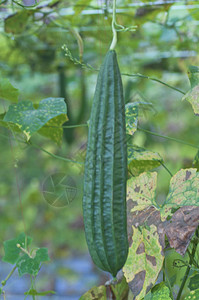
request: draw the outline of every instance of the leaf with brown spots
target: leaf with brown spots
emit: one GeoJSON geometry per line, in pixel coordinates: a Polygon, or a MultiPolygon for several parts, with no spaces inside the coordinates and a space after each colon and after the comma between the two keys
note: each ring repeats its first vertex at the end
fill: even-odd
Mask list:
{"type": "Polygon", "coordinates": [[[137,146],[130,146],[132,147],[128,147],[128,168],[131,173],[136,176],[143,172],[151,170],[160,166],[163,161],[162,157],[157,153],[137,146]]]}
{"type": "Polygon", "coordinates": [[[175,249],[179,254],[184,255],[187,249],[191,239],[196,229],[199,225],[199,207],[190,206],[186,206],[179,209],[175,212],[170,221],[167,222],[165,228],[165,234],[166,234],[171,247],[175,249]]]}
{"type": "Polygon", "coordinates": [[[162,267],[164,257],[162,255],[162,247],[159,242],[159,237],[157,231],[157,226],[151,225],[149,229],[143,227],[141,231],[137,228],[133,226],[133,232],[132,243],[129,249],[129,252],[127,260],[123,268],[124,275],[134,296],[133,299],[138,300],[142,299],[145,295],[152,287],[155,283],[162,267]]]}
{"type": "Polygon", "coordinates": [[[199,206],[199,173],[195,172],[198,170],[193,168],[191,169],[182,169],[178,172],[171,178],[170,185],[170,189],[167,197],[161,209],[160,210],[163,221],[164,220],[170,215],[171,215],[171,209],[174,208],[178,208],[184,206],[199,206]]]}
{"type": "Polygon", "coordinates": [[[111,281],[105,284],[105,286],[94,287],[84,294],[79,300],[102,300],[115,299],[126,300],[128,297],[129,288],[125,278],[122,274],[122,276],[121,281],[114,281],[114,283],[111,281]],[[111,298],[110,296],[111,293],[111,298]]]}
{"type": "Polygon", "coordinates": [[[107,300],[106,293],[106,287],[104,286],[100,286],[98,287],[94,287],[92,288],[87,292],[83,295],[81,296],[79,300],[107,300]]]}
{"type": "Polygon", "coordinates": [[[132,205],[131,212],[135,211],[139,211],[149,207],[153,206],[158,208],[158,206],[155,199],[156,195],[157,177],[157,173],[156,172],[150,173],[151,172],[146,172],[141,174],[137,177],[133,177],[127,181],[127,201],[131,200],[132,201],[134,205],[132,205]]]}

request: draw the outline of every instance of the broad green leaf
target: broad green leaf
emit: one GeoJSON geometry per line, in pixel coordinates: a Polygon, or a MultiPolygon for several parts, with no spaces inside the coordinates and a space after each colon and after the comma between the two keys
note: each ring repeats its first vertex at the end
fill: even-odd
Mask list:
{"type": "Polygon", "coordinates": [[[145,296],[143,300],[171,300],[170,295],[170,291],[168,287],[163,283],[163,282],[155,286],[154,287],[151,292],[150,292],[145,296]]]}
{"type": "Polygon", "coordinates": [[[199,115],[199,68],[195,66],[191,66],[190,65],[188,74],[191,86],[191,88],[185,95],[182,99],[182,100],[187,99],[185,100],[189,101],[193,108],[195,114],[198,115],[199,115]]]}
{"type": "Polygon", "coordinates": [[[147,229],[143,227],[141,230],[133,226],[133,232],[132,243],[129,249],[129,253],[125,264],[123,268],[124,275],[129,285],[129,287],[134,295],[136,300],[142,299],[149,290],[155,283],[162,267],[163,262],[164,258],[162,254],[162,248],[159,242],[159,237],[157,231],[157,226],[152,225],[147,229]]]}
{"type": "Polygon", "coordinates": [[[194,290],[198,289],[199,285],[199,274],[197,274],[193,275],[191,278],[190,276],[189,285],[188,286],[190,290],[194,290]]]}
{"type": "Polygon", "coordinates": [[[126,124],[126,134],[133,135],[137,129],[138,115],[138,105],[134,103],[129,103],[125,105],[126,124]]]}
{"type": "Polygon", "coordinates": [[[18,268],[19,275],[21,276],[25,274],[29,274],[35,276],[38,274],[42,262],[49,261],[48,250],[47,248],[41,248],[36,251],[36,255],[33,257],[31,257],[27,254],[25,254],[18,259],[16,265],[18,268]]]}
{"type": "Polygon", "coordinates": [[[106,287],[104,286],[100,286],[98,287],[94,287],[92,288],[87,292],[83,295],[81,296],[79,300],[107,300],[106,293],[106,287]]]}
{"type": "Polygon", "coordinates": [[[67,121],[68,121],[67,115],[63,114],[56,117],[47,122],[46,125],[41,128],[38,132],[41,135],[46,137],[50,139],[59,145],[61,145],[63,133],[63,130],[62,125],[67,121]]]}
{"type": "Polygon", "coordinates": [[[8,240],[3,243],[4,247],[5,254],[3,258],[1,259],[5,262],[12,263],[10,264],[15,264],[19,258],[19,257],[21,250],[17,245],[18,244],[23,248],[25,248],[25,239],[27,238],[27,246],[31,244],[32,240],[29,236],[27,237],[26,236],[24,233],[21,233],[18,237],[14,239],[8,240]]]}
{"type": "Polygon", "coordinates": [[[199,299],[199,289],[193,291],[191,291],[190,294],[185,297],[184,300],[195,300],[199,299]]]}
{"type": "Polygon", "coordinates": [[[8,79],[0,77],[0,98],[3,99],[8,100],[14,102],[18,102],[19,92],[19,90],[14,87],[13,86],[8,79]]]}
{"type": "Polygon", "coordinates": [[[31,15],[35,12],[32,10],[28,10],[24,9],[10,15],[5,19],[4,24],[5,32],[15,34],[19,34],[23,32],[26,29],[28,20],[30,15],[31,15]]]}
{"type": "Polygon", "coordinates": [[[135,204],[133,208],[132,207],[131,212],[135,211],[139,211],[149,207],[152,206],[158,208],[155,198],[156,196],[157,178],[157,174],[156,172],[150,173],[151,172],[146,172],[141,174],[137,177],[133,177],[127,181],[127,201],[132,200],[133,204],[135,204]]]}
{"type": "Polygon", "coordinates": [[[165,219],[171,214],[171,209],[173,208],[177,208],[183,206],[199,206],[199,192],[198,188],[199,184],[199,173],[196,173],[197,169],[182,169],[174,175],[171,179],[170,183],[170,187],[168,195],[161,209],[161,214],[164,220],[165,219]]]}
{"type": "Polygon", "coordinates": [[[48,291],[38,292],[34,289],[33,289],[29,290],[29,291],[24,293],[24,295],[33,295],[37,296],[35,295],[40,296],[45,296],[49,294],[56,294],[54,291],[50,290],[48,291]]]}
{"type": "Polygon", "coordinates": [[[0,296],[2,293],[2,288],[0,288],[0,296]]]}
{"type": "Polygon", "coordinates": [[[137,146],[131,146],[133,147],[128,147],[128,167],[130,172],[135,176],[136,176],[143,172],[151,170],[159,166],[160,166],[163,161],[163,160],[159,154],[155,152],[153,152],[137,146]]]}
{"type": "Polygon", "coordinates": [[[22,101],[17,104],[10,106],[5,116],[3,121],[10,122],[15,124],[23,131],[29,141],[31,136],[45,125],[52,119],[60,115],[66,115],[66,105],[63,98],[48,98],[42,100],[39,104],[38,108],[36,110],[31,101],[22,101]]]}

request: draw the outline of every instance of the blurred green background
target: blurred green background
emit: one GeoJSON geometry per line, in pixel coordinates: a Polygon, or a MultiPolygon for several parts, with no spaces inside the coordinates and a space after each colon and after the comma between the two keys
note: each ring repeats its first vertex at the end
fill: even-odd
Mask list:
{"type": "MultiPolygon", "coordinates": [[[[69,120],[65,125],[84,124],[88,121],[97,77],[97,72],[88,68],[83,68],[66,57],[62,46],[66,45],[75,59],[80,60],[78,43],[80,34],[83,42],[83,62],[98,69],[111,43],[111,16],[112,2],[107,0],[77,1],[68,0],[56,1],[40,1],[40,6],[30,7],[35,4],[30,2],[1,1],[0,10],[0,75],[9,79],[15,87],[20,90],[20,100],[30,100],[36,103],[47,97],[65,97],[69,120]],[[25,9],[22,5],[28,5],[25,9]]],[[[91,276],[81,291],[85,291],[95,284],[108,278],[106,274],[99,272],[92,266],[89,258],[83,229],[82,208],[83,165],[61,161],[27,144],[21,143],[18,136],[0,126],[0,259],[3,255],[3,241],[14,237],[25,230],[27,234],[33,237],[35,245],[48,247],[51,260],[48,267],[52,264],[55,268],[48,269],[51,275],[39,275],[38,286],[56,289],[55,281],[58,276],[65,282],[75,282],[84,276],[84,271],[79,273],[76,268],[63,266],[60,260],[72,262],[81,257],[80,268],[86,268],[83,262],[89,262],[91,276]],[[70,204],[60,208],[49,205],[42,195],[42,186],[48,176],[57,172],[64,173],[74,180],[77,191],[75,198],[70,204]]],[[[131,74],[139,73],[156,78],[185,92],[190,88],[187,73],[189,65],[199,65],[199,1],[138,1],[118,0],[117,22],[125,26],[137,25],[136,31],[118,33],[117,53],[121,72],[131,74]]],[[[199,137],[198,132],[199,118],[194,115],[191,105],[186,101],[182,101],[182,94],[157,82],[137,77],[122,76],[126,102],[147,102],[152,104],[149,108],[139,110],[139,126],[145,129],[186,141],[199,146],[199,137]]],[[[181,168],[191,167],[198,149],[172,141],[137,131],[132,140],[134,144],[159,153],[162,157],[168,169],[174,174],[181,168]]],[[[65,129],[61,147],[36,133],[32,139],[35,144],[54,154],[77,161],[83,162],[85,157],[87,136],[87,126],[73,129],[65,129]]],[[[170,176],[163,167],[159,167],[158,198],[163,200],[167,192],[170,176]]],[[[9,105],[8,101],[0,100],[0,113],[4,114],[9,105]]],[[[79,299],[76,295],[65,299],[79,299]]],[[[68,291],[59,292],[66,296],[68,291]]]]}

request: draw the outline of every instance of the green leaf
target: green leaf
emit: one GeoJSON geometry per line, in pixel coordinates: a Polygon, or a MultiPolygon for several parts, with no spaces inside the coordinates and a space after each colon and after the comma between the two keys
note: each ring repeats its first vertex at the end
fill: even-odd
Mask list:
{"type": "Polygon", "coordinates": [[[189,284],[188,286],[190,290],[196,290],[199,286],[199,274],[195,274],[194,276],[190,277],[189,284]]]}
{"type": "Polygon", "coordinates": [[[127,181],[127,201],[131,198],[134,204],[135,204],[133,208],[132,207],[131,212],[136,211],[140,211],[151,206],[155,206],[158,210],[158,206],[155,199],[156,197],[157,178],[157,174],[156,172],[150,173],[151,172],[146,172],[141,174],[137,177],[133,177],[127,181]]]}
{"type": "Polygon", "coordinates": [[[0,114],[0,126],[7,128],[13,132],[19,133],[23,133],[22,132],[18,126],[16,124],[8,122],[3,121],[3,120],[5,116],[5,112],[4,114],[0,114]]]}
{"type": "Polygon", "coordinates": [[[191,88],[185,95],[182,99],[182,100],[186,99],[189,103],[190,102],[193,108],[195,114],[198,115],[199,115],[199,68],[195,66],[191,66],[190,65],[188,74],[191,86],[191,88]]]}
{"type": "Polygon", "coordinates": [[[26,237],[25,233],[21,233],[18,237],[14,239],[8,240],[3,243],[4,247],[5,254],[3,258],[2,257],[2,261],[14,264],[16,263],[20,256],[19,257],[21,250],[18,246],[17,248],[17,244],[20,244],[22,248],[25,248],[25,240],[27,237],[27,246],[31,244],[32,240],[33,239],[28,236],[26,237]]]}
{"type": "Polygon", "coordinates": [[[171,300],[170,295],[170,291],[168,287],[167,287],[163,282],[155,286],[154,287],[152,290],[152,296],[151,300],[171,300]]]}
{"type": "Polygon", "coordinates": [[[118,284],[111,284],[110,288],[111,288],[113,295],[114,293],[115,298],[113,297],[115,299],[126,300],[128,295],[129,289],[128,285],[124,276],[123,277],[122,281],[117,283],[118,284]]]}
{"type": "Polygon", "coordinates": [[[170,295],[170,291],[168,287],[163,283],[163,282],[153,287],[151,291],[144,297],[144,300],[171,300],[170,295]]]}
{"type": "Polygon", "coordinates": [[[185,99],[189,102],[190,102],[194,111],[195,115],[199,115],[199,85],[196,86],[187,92],[183,98],[183,100],[185,99]]]}
{"type": "Polygon", "coordinates": [[[129,253],[125,264],[123,268],[124,275],[129,285],[129,287],[134,295],[136,300],[142,299],[156,281],[162,266],[164,258],[162,254],[162,248],[159,242],[159,237],[157,231],[157,226],[152,225],[147,229],[143,227],[141,231],[137,228],[133,226],[133,232],[132,243],[129,249],[129,253]]]}
{"type": "Polygon", "coordinates": [[[190,294],[185,297],[184,300],[195,300],[199,299],[199,289],[193,291],[191,291],[190,294]]]}
{"type": "Polygon", "coordinates": [[[137,129],[138,115],[138,105],[134,103],[129,103],[125,105],[126,124],[126,134],[133,135],[137,129]]]}
{"type": "Polygon", "coordinates": [[[98,287],[94,287],[92,288],[87,292],[83,295],[81,296],[79,300],[107,300],[106,293],[106,287],[104,286],[100,286],[98,287]]]}
{"type": "Polygon", "coordinates": [[[1,287],[0,290],[0,295],[1,295],[3,291],[1,287]]]}
{"type": "Polygon", "coordinates": [[[19,90],[14,87],[13,86],[8,79],[0,77],[0,98],[14,102],[18,102],[19,92],[19,90]]]}
{"type": "Polygon", "coordinates": [[[37,296],[35,295],[40,296],[45,296],[49,294],[56,294],[54,291],[50,290],[48,291],[38,292],[34,289],[30,289],[29,291],[24,293],[24,295],[33,295],[37,296]]]}
{"type": "Polygon", "coordinates": [[[159,166],[160,166],[163,161],[163,160],[159,154],[155,152],[153,152],[137,146],[131,146],[133,147],[128,147],[128,167],[131,173],[136,176],[143,172],[151,170],[159,166]]]}
{"type": "Polygon", "coordinates": [[[63,129],[62,126],[68,119],[66,115],[64,114],[65,115],[60,115],[54,118],[47,122],[45,126],[41,128],[38,132],[41,135],[52,140],[53,141],[58,145],[61,145],[63,133],[63,129]]]}
{"type": "Polygon", "coordinates": [[[170,187],[168,195],[161,209],[161,214],[164,219],[166,219],[171,213],[171,209],[174,208],[178,208],[182,206],[199,206],[199,192],[198,188],[199,184],[199,173],[196,173],[197,169],[182,169],[174,175],[171,179],[170,183],[170,187]]]}
{"type": "Polygon", "coordinates": [[[27,140],[29,140],[31,136],[45,125],[52,119],[60,115],[66,115],[66,105],[63,98],[48,98],[42,100],[39,104],[38,108],[36,110],[31,101],[22,101],[17,104],[9,106],[8,112],[6,114],[3,121],[15,123],[24,133],[27,136],[27,140]]]}
{"type": "Polygon", "coordinates": [[[26,29],[28,20],[30,15],[31,15],[35,12],[32,10],[23,9],[15,13],[10,15],[5,19],[4,24],[5,32],[15,34],[19,34],[23,32],[26,29]]]}
{"type": "Polygon", "coordinates": [[[31,257],[27,254],[25,254],[19,258],[16,264],[16,265],[18,268],[19,275],[21,276],[25,274],[29,274],[35,276],[38,274],[42,262],[49,261],[48,250],[47,248],[41,248],[36,251],[36,255],[33,257],[31,257]]]}
{"type": "Polygon", "coordinates": [[[196,66],[189,66],[188,76],[190,81],[191,87],[192,88],[193,88],[197,85],[199,84],[199,68],[196,66]]]}

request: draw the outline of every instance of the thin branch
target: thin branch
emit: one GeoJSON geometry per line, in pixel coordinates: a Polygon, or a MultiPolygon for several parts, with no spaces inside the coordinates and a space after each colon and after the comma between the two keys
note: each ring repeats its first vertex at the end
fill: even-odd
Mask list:
{"type": "Polygon", "coordinates": [[[186,142],[182,140],[167,136],[154,132],[138,127],[137,129],[140,131],[156,136],[162,138],[169,140],[174,141],[178,143],[180,143],[186,145],[187,145],[194,148],[199,149],[199,146],[197,146],[193,144],[186,142]]]}
{"type": "Polygon", "coordinates": [[[121,75],[127,76],[130,77],[138,77],[151,80],[162,84],[163,85],[164,85],[184,95],[186,94],[186,93],[179,89],[164,82],[156,78],[151,77],[137,73],[138,74],[134,74],[122,73],[121,75]]]}
{"type": "Polygon", "coordinates": [[[33,143],[31,142],[33,141],[29,141],[29,145],[40,150],[54,158],[67,162],[70,162],[83,165],[85,163],[81,162],[75,161],[59,156],[49,152],[43,148],[33,143]]]}

